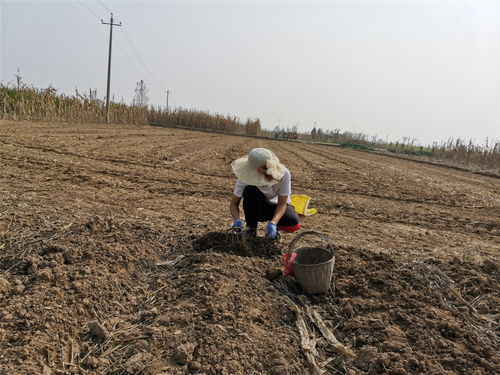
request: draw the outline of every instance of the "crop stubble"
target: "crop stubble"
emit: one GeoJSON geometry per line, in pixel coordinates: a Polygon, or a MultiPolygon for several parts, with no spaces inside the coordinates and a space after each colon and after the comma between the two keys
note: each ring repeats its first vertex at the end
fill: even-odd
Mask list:
{"type": "Polygon", "coordinates": [[[312,321],[308,322],[320,368],[330,373],[380,373],[493,374],[498,372],[498,260],[500,212],[498,179],[344,149],[139,126],[52,124],[0,121],[0,157],[3,163],[0,178],[0,373],[43,373],[252,374],[303,374],[312,370],[298,330],[295,307],[316,309],[339,340],[353,350],[357,357],[342,356],[330,346],[312,321]],[[225,231],[229,225],[228,202],[234,182],[229,163],[257,146],[272,148],[293,174],[293,191],[310,195],[320,214],[303,219],[304,228],[327,232],[337,247],[334,290],[324,297],[305,297],[293,280],[267,281],[265,272],[279,266],[279,253],[284,252],[292,237],[286,234],[278,247],[252,252],[224,245],[225,231]]]}

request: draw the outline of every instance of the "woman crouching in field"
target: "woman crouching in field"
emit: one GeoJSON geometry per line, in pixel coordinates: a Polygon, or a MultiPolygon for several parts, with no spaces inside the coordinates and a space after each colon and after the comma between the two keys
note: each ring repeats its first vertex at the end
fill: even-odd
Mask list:
{"type": "Polygon", "coordinates": [[[266,228],[266,237],[272,240],[278,239],[278,229],[291,233],[300,229],[299,218],[294,208],[290,205],[291,183],[291,176],[289,170],[281,163],[272,151],[262,148],[255,148],[246,156],[233,161],[231,165],[234,173],[238,179],[234,189],[234,194],[230,203],[230,212],[233,219],[233,228],[243,228],[243,222],[240,217],[239,203],[243,197],[243,208],[247,225],[244,235],[256,237],[258,222],[269,221],[266,228]]]}

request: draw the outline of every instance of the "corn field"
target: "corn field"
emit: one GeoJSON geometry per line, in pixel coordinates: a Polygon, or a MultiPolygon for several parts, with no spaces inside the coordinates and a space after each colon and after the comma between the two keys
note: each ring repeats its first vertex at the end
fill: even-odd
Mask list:
{"type": "Polygon", "coordinates": [[[240,134],[258,135],[261,129],[260,123],[259,119],[253,120],[249,119],[244,123],[237,117],[229,115],[213,114],[203,111],[192,109],[186,109],[178,108],[171,111],[164,111],[159,109],[151,108],[149,112],[149,122],[156,124],[162,124],[171,126],[186,127],[200,129],[206,129],[221,132],[240,134]]]}
{"type": "Polygon", "coordinates": [[[457,161],[459,162],[495,169],[500,169],[500,142],[498,141],[491,142],[490,140],[486,139],[485,144],[481,145],[475,144],[471,141],[467,142],[460,139],[449,139],[449,140],[440,144],[435,143],[431,148],[433,156],[438,158],[457,161]]]}
{"type": "MultiPolygon", "coordinates": [[[[487,140],[483,146],[459,139],[438,143],[425,147],[415,144],[415,139],[406,138],[399,142],[391,143],[360,133],[340,132],[340,129],[322,131],[321,129],[310,133],[297,133],[296,127],[289,129],[281,129],[277,127],[274,131],[262,130],[259,119],[247,119],[244,123],[237,116],[214,114],[200,110],[179,108],[169,111],[152,107],[128,105],[121,103],[110,102],[110,122],[117,124],[145,124],[152,123],[180,127],[210,130],[220,132],[239,134],[259,135],[276,138],[276,134],[289,134],[294,133],[299,140],[327,143],[335,143],[347,147],[367,149],[385,149],[391,152],[448,160],[475,167],[500,170],[500,142],[487,140]]],[[[87,93],[81,93],[76,90],[74,96],[59,94],[55,88],[37,89],[18,81],[17,87],[0,84],[0,119],[16,120],[106,123],[105,102],[97,97],[96,90],[91,90],[87,93]]]]}
{"type": "MultiPolygon", "coordinates": [[[[42,121],[64,121],[106,123],[105,102],[97,97],[96,90],[91,90],[87,93],[80,93],[77,89],[74,96],[59,94],[54,88],[38,89],[22,84],[15,88],[0,84],[0,119],[42,121]]],[[[140,106],[131,106],[121,103],[110,102],[110,122],[117,124],[146,124],[150,122],[174,126],[206,129],[223,132],[257,135],[261,129],[259,119],[253,120],[249,119],[244,123],[237,117],[228,115],[212,114],[208,112],[191,109],[185,109],[179,108],[172,111],[166,111],[152,107],[140,106]]]]}
{"type": "MultiPolygon", "coordinates": [[[[439,143],[435,142],[432,146],[420,146],[415,138],[405,137],[399,142],[389,143],[374,136],[369,136],[362,133],[340,132],[340,129],[321,131],[323,130],[319,129],[317,131],[308,133],[298,133],[298,139],[300,140],[324,143],[332,143],[351,148],[368,150],[381,149],[397,154],[402,154],[419,157],[427,157],[431,159],[440,159],[444,161],[451,161],[475,169],[484,169],[500,171],[500,141],[492,141],[487,139],[483,145],[478,144],[471,141],[467,142],[461,139],[450,139],[444,142],[439,143]]],[[[286,134],[292,130],[275,128],[274,133],[279,132],[286,134]]]]}
{"type": "MultiPolygon", "coordinates": [[[[0,84],[0,119],[43,121],[61,121],[84,122],[102,123],[106,122],[105,103],[96,97],[96,91],[90,90],[88,94],[80,94],[77,90],[74,96],[69,96],[57,93],[57,90],[51,87],[44,89],[40,89],[24,86],[13,88],[0,84]]],[[[110,102],[110,122],[121,124],[146,124],[148,112],[147,107],[130,106],[119,103],[110,102]]]]}

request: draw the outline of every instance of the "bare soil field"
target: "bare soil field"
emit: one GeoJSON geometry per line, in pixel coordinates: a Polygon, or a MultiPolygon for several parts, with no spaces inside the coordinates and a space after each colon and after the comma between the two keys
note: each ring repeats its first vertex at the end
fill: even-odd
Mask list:
{"type": "Polygon", "coordinates": [[[500,180],[465,172],[346,149],[141,126],[116,126],[77,124],[52,124],[2,121],[0,125],[0,374],[196,374],[200,375],[305,374],[500,374],[498,338],[499,314],[500,180]],[[325,295],[307,296],[292,277],[270,277],[271,271],[282,268],[280,257],[295,236],[286,233],[277,245],[258,239],[243,247],[225,235],[231,224],[228,207],[235,181],[229,163],[255,147],[271,148],[291,171],[293,192],[310,195],[318,214],[302,218],[303,230],[318,230],[328,235],[335,245],[336,259],[332,289],[325,295]]]}

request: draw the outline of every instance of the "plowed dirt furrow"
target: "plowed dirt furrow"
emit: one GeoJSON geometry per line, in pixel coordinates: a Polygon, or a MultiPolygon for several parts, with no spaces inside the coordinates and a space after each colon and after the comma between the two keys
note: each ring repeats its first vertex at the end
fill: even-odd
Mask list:
{"type": "MultiPolygon", "coordinates": [[[[500,213],[500,190],[498,179],[342,148],[143,126],[56,124],[0,121],[0,374],[129,374],[168,375],[204,374],[305,375],[317,369],[326,374],[390,374],[497,375],[500,364],[498,352],[500,213]],[[332,286],[326,295],[308,296],[294,278],[266,272],[282,268],[280,256],[286,252],[294,235],[283,233],[281,243],[266,241],[261,223],[258,238],[244,243],[226,233],[232,222],[228,207],[236,180],[229,163],[246,154],[254,147],[271,148],[292,173],[292,192],[310,195],[316,215],[301,218],[304,230],[319,230],[331,238],[337,251],[332,286]],[[355,355],[342,355],[323,335],[326,328],[355,355]],[[304,324],[315,341],[305,342],[304,324]],[[313,315],[323,320],[322,332],[313,315]]],[[[325,246],[312,238],[298,246],[325,246]]]]}

